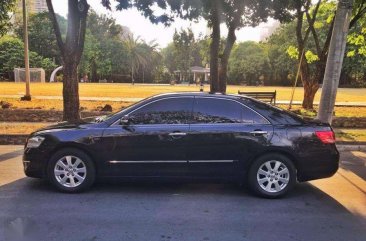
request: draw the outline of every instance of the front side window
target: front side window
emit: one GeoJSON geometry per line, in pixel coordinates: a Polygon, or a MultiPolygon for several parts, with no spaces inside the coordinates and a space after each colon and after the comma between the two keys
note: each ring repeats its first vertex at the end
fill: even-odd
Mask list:
{"type": "Polygon", "coordinates": [[[193,98],[182,97],[184,98],[169,98],[156,101],[146,105],[141,108],[137,110],[132,112],[129,116],[132,124],[187,124],[191,114],[192,106],[193,102],[193,98]]]}
{"type": "Polygon", "coordinates": [[[235,123],[258,124],[266,124],[269,122],[261,116],[256,113],[248,108],[234,101],[224,99],[210,98],[196,98],[194,102],[194,106],[192,118],[193,118],[193,123],[235,123]]]}

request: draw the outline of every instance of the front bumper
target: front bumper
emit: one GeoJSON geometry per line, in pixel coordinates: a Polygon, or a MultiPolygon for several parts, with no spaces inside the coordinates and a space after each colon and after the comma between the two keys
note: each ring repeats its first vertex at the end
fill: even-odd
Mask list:
{"type": "Polygon", "coordinates": [[[29,177],[42,178],[46,176],[46,170],[49,157],[49,153],[47,149],[41,148],[26,148],[24,149],[23,158],[23,163],[24,171],[25,175],[29,177]]]}

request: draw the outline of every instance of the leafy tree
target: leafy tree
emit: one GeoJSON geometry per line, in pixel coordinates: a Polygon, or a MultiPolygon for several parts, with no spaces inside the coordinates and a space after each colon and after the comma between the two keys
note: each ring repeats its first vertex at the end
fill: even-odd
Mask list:
{"type": "MultiPolygon", "coordinates": [[[[13,75],[14,68],[24,68],[24,46],[23,42],[19,39],[11,36],[3,36],[0,40],[0,73],[4,73],[5,77],[11,79],[13,75]]],[[[52,70],[56,67],[52,60],[47,58],[44,58],[36,53],[37,52],[29,51],[30,67],[33,68],[37,68],[42,67],[46,72],[48,76],[52,70]]]]}
{"type": "Polygon", "coordinates": [[[278,1],[262,0],[261,1],[255,0],[244,1],[240,0],[213,0],[191,1],[176,0],[168,1],[156,1],[133,0],[129,1],[120,1],[120,8],[126,8],[130,6],[135,6],[153,21],[168,23],[177,16],[186,19],[196,19],[201,16],[208,21],[208,25],[212,30],[210,46],[210,64],[211,92],[226,92],[227,69],[228,61],[232,48],[236,40],[235,31],[244,26],[254,26],[261,22],[265,21],[270,16],[282,20],[288,20],[288,14],[281,8],[274,6],[278,1]],[[220,55],[220,24],[225,23],[229,29],[223,52],[220,55]],[[160,8],[168,11],[157,17],[151,9],[152,5],[156,2],[160,8]]]}
{"type": "Polygon", "coordinates": [[[82,77],[85,73],[91,75],[91,80],[95,82],[99,78],[116,81],[125,81],[127,75],[131,75],[131,66],[134,68],[134,80],[139,79],[144,82],[146,78],[150,80],[154,78],[153,73],[157,65],[161,62],[159,56],[157,49],[157,44],[153,41],[146,43],[140,39],[136,40],[129,34],[125,34],[122,26],[118,25],[114,19],[102,14],[98,16],[94,11],[90,11],[87,21],[87,27],[83,54],[79,66],[79,73],[82,77]],[[136,61],[136,53],[138,54],[136,61]],[[134,63],[134,67],[130,64],[134,63]]]}
{"type": "Polygon", "coordinates": [[[177,68],[177,59],[175,51],[175,46],[173,42],[171,42],[166,47],[161,50],[161,54],[163,58],[163,63],[170,73],[173,73],[177,68]]]}
{"type": "MultiPolygon", "coordinates": [[[[53,32],[53,27],[51,22],[49,18],[49,15],[46,11],[41,13],[33,14],[29,16],[28,25],[28,30],[29,50],[36,52],[42,56],[48,58],[55,59],[58,64],[61,63],[60,54],[59,50],[57,45],[56,38],[53,32]]],[[[65,36],[66,32],[66,28],[67,20],[59,15],[55,15],[60,25],[61,36],[65,36]]],[[[23,25],[19,22],[15,28],[15,33],[19,38],[23,38],[23,25]]]]}
{"type": "Polygon", "coordinates": [[[83,75],[86,74],[90,74],[93,82],[97,81],[99,77],[108,79],[110,75],[125,73],[129,72],[126,67],[129,63],[127,59],[127,51],[121,39],[123,31],[121,26],[117,24],[113,18],[108,17],[105,15],[97,15],[94,11],[90,11],[87,21],[86,37],[85,38],[84,51],[80,63],[79,70],[79,74],[83,75]]]}
{"type": "Polygon", "coordinates": [[[157,68],[162,64],[161,57],[162,57],[159,51],[158,50],[158,44],[153,40],[147,43],[145,41],[142,46],[143,50],[146,60],[147,60],[145,65],[142,65],[142,71],[139,71],[140,76],[142,73],[142,78],[143,82],[145,82],[146,76],[145,76],[146,74],[149,79],[153,79],[153,73],[157,71],[157,68]]]}
{"type": "Polygon", "coordinates": [[[131,80],[133,85],[135,82],[135,78],[134,78],[137,71],[141,66],[146,66],[148,62],[148,60],[146,56],[142,47],[143,43],[140,38],[139,36],[135,38],[131,35],[127,37],[127,38],[124,42],[126,48],[128,52],[128,56],[130,60],[131,76],[131,80]]]}
{"type": "Polygon", "coordinates": [[[190,67],[192,66],[193,60],[192,52],[195,44],[195,40],[194,35],[191,29],[190,28],[186,30],[181,29],[178,33],[176,29],[173,37],[174,51],[175,55],[176,69],[180,71],[182,75],[183,79],[188,80],[188,76],[190,72],[190,67]]]}
{"type": "MultiPolygon", "coordinates": [[[[210,50],[211,91],[220,91],[218,67],[218,58],[220,43],[220,34],[221,12],[225,12],[226,9],[233,9],[227,13],[236,13],[237,10],[233,1],[241,2],[237,0],[208,0],[196,1],[174,0],[165,1],[161,0],[154,1],[150,0],[116,0],[117,4],[116,6],[117,10],[126,9],[134,6],[146,16],[152,23],[157,23],[161,22],[167,25],[177,17],[191,20],[200,16],[208,19],[209,24],[212,28],[212,40],[210,50]],[[166,11],[158,16],[154,15],[157,11],[152,10],[156,6],[166,11]]],[[[54,28],[57,41],[61,54],[64,67],[64,86],[63,90],[64,108],[64,119],[71,121],[78,121],[80,117],[79,114],[79,101],[77,75],[77,68],[83,52],[86,28],[86,22],[89,6],[86,0],[82,0],[76,1],[72,0],[68,0],[68,25],[65,43],[62,39],[59,24],[58,24],[51,0],[46,0],[54,28]]],[[[253,7],[259,6],[260,16],[268,11],[261,11],[267,9],[266,7],[271,1],[268,0],[264,1],[253,1],[253,7]]],[[[109,9],[111,8],[111,0],[102,0],[102,4],[109,9]]],[[[226,83],[220,86],[225,89],[226,83]]],[[[252,13],[258,13],[253,10],[252,13]]]]}
{"type": "Polygon", "coordinates": [[[295,59],[290,58],[288,54],[287,55],[287,50],[297,42],[293,34],[295,27],[293,23],[288,24],[282,24],[267,40],[264,44],[266,45],[268,57],[270,72],[269,81],[264,84],[275,85],[290,85],[293,83],[289,80],[293,80],[296,73],[296,67],[297,63],[295,59]]]}
{"type": "Polygon", "coordinates": [[[14,9],[15,5],[15,0],[1,0],[0,5],[0,37],[7,33],[8,30],[11,25],[10,21],[10,17],[9,13],[14,9]]]}
{"type": "MultiPolygon", "coordinates": [[[[198,52],[198,54],[200,58],[200,64],[198,65],[207,66],[208,66],[210,62],[210,48],[211,40],[209,36],[204,36],[204,37],[197,40],[196,48],[198,52]]],[[[220,48],[220,52],[224,51],[223,50],[223,45],[221,45],[220,48]]],[[[223,43],[223,41],[220,42],[223,43]]]]}
{"type": "Polygon", "coordinates": [[[265,49],[261,44],[251,41],[247,41],[238,44],[234,47],[233,51],[229,60],[229,82],[236,84],[244,82],[250,85],[258,84],[264,76],[268,74],[268,56],[265,49]]]}
{"type": "MultiPolygon", "coordinates": [[[[277,7],[282,10],[296,19],[296,28],[295,30],[297,43],[296,50],[298,60],[302,59],[300,67],[300,74],[303,86],[304,86],[304,97],[302,105],[304,109],[312,109],[315,95],[319,88],[319,84],[323,80],[328,51],[333,28],[334,18],[334,13],[336,6],[333,1],[325,1],[318,0],[316,4],[312,4],[312,0],[293,0],[289,1],[277,1],[277,7]],[[307,42],[310,37],[314,47],[314,50],[309,49],[307,42]]],[[[353,15],[351,21],[350,28],[352,29],[357,23],[366,14],[366,0],[356,0],[353,9],[353,15]]],[[[289,51],[293,53],[295,51],[289,51]]]]}
{"type": "Polygon", "coordinates": [[[365,87],[366,85],[366,39],[366,17],[362,17],[351,31],[348,36],[347,43],[348,44],[347,48],[347,52],[346,56],[344,60],[344,65],[341,80],[341,84],[345,85],[350,85],[358,87],[365,87]]]}

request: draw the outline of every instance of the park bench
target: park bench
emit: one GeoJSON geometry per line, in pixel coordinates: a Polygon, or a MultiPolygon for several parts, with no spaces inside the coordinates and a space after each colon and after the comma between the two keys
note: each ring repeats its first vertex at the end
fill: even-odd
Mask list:
{"type": "Polygon", "coordinates": [[[260,100],[276,105],[276,91],[272,92],[244,92],[239,90],[238,93],[239,95],[243,95],[254,98],[260,100]]]}

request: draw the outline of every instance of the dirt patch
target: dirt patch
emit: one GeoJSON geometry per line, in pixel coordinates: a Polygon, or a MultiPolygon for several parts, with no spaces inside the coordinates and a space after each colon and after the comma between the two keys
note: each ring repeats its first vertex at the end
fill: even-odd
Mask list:
{"type": "MultiPolygon", "coordinates": [[[[0,109],[0,121],[5,122],[58,122],[62,121],[62,117],[63,115],[62,111],[52,110],[45,110],[25,109],[0,109]]],[[[81,114],[82,117],[88,117],[106,115],[111,114],[111,112],[95,111],[82,111],[81,114]]]]}
{"type": "Polygon", "coordinates": [[[366,117],[337,117],[333,119],[332,126],[338,128],[366,128],[366,117]]]}
{"type": "Polygon", "coordinates": [[[29,136],[27,135],[0,135],[0,145],[25,145],[26,141],[26,138],[29,136]]]}

